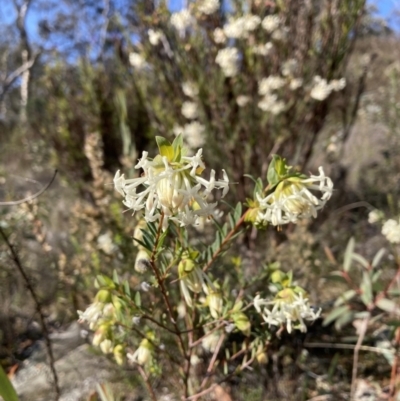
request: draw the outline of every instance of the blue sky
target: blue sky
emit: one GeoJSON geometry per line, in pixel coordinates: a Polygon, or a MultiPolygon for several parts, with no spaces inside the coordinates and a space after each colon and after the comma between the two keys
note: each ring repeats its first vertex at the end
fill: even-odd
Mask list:
{"type": "MultiPolygon", "coordinates": [[[[399,32],[399,23],[400,17],[394,15],[394,10],[400,10],[400,0],[369,0],[368,3],[377,5],[378,10],[378,14],[388,21],[389,25],[399,32]]],[[[12,22],[15,18],[15,12],[11,0],[4,1],[0,0],[0,24],[3,23],[7,24],[12,22]]],[[[30,11],[27,18],[28,31],[34,37],[38,35],[37,30],[37,24],[39,20],[45,16],[40,14],[34,9],[35,1],[33,1],[33,6],[30,11]]],[[[171,10],[175,11],[181,8],[185,1],[186,0],[170,0],[170,4],[171,10]]]]}

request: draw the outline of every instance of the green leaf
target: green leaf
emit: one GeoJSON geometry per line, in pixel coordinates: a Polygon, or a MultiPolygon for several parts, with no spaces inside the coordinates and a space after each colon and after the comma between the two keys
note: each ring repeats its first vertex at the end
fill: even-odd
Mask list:
{"type": "Polygon", "coordinates": [[[346,302],[350,300],[357,294],[356,291],[351,289],[345,292],[335,301],[334,306],[336,307],[341,305],[346,302]]]}
{"type": "Polygon", "coordinates": [[[327,326],[328,325],[332,322],[336,320],[342,315],[350,310],[349,306],[345,305],[343,306],[341,306],[334,309],[326,316],[323,322],[323,326],[327,326]]]}
{"type": "Polygon", "coordinates": [[[349,311],[344,313],[339,317],[337,319],[335,322],[335,327],[338,331],[339,330],[347,324],[354,320],[354,313],[351,311],[349,311]]]}
{"type": "Polygon", "coordinates": [[[119,283],[119,278],[116,270],[114,268],[113,273],[113,279],[114,283],[118,285],[119,283]]]}
{"type": "Polygon", "coordinates": [[[370,266],[368,261],[362,256],[356,253],[354,253],[352,257],[352,259],[356,261],[362,265],[365,269],[368,269],[369,267],[370,266]]]}
{"type": "Polygon", "coordinates": [[[174,155],[174,149],[170,142],[164,138],[160,136],[156,136],[156,140],[159,150],[160,155],[162,156],[166,156],[169,162],[173,161],[174,155]]]}
{"type": "Polygon", "coordinates": [[[173,161],[178,163],[182,160],[181,159],[183,144],[183,138],[182,134],[179,134],[174,140],[172,144],[172,145],[174,152],[174,157],[173,161]]]}
{"type": "Polygon", "coordinates": [[[392,300],[385,298],[381,298],[376,302],[377,307],[386,312],[391,313],[398,315],[400,314],[400,309],[398,305],[392,300]]]}
{"type": "Polygon", "coordinates": [[[376,254],[372,262],[372,267],[375,268],[378,266],[382,258],[386,252],[387,251],[383,248],[381,248],[376,254]]]}
{"type": "Polygon", "coordinates": [[[135,298],[134,300],[137,307],[140,308],[141,306],[141,297],[140,292],[138,292],[135,294],[135,298]]]}
{"type": "Polygon", "coordinates": [[[360,296],[361,299],[363,303],[368,307],[371,303],[373,298],[372,285],[371,278],[369,274],[369,273],[364,271],[360,288],[362,292],[360,296]]]}
{"type": "Polygon", "coordinates": [[[0,396],[3,397],[4,401],[18,401],[19,399],[16,392],[6,374],[3,369],[1,365],[0,366],[0,396]]]}
{"type": "Polygon", "coordinates": [[[129,284],[127,280],[125,280],[123,284],[124,288],[124,291],[125,295],[127,295],[130,299],[131,295],[129,284]]]}
{"type": "Polygon", "coordinates": [[[279,181],[278,167],[276,166],[282,161],[281,157],[277,155],[273,155],[273,157],[269,165],[267,173],[267,180],[269,184],[271,187],[277,184],[279,181]]]}
{"type": "Polygon", "coordinates": [[[355,241],[353,237],[349,240],[344,256],[343,269],[346,273],[347,272],[350,270],[351,266],[352,258],[354,250],[355,245],[355,241]]]}

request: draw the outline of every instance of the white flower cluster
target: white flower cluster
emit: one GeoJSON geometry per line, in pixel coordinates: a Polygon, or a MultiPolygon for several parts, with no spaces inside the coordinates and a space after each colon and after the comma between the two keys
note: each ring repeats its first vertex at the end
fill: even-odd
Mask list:
{"type": "Polygon", "coordinates": [[[263,19],[262,24],[263,29],[270,33],[274,32],[277,28],[278,29],[281,23],[280,17],[276,15],[268,15],[263,19]]]}
{"type": "Polygon", "coordinates": [[[322,167],[320,167],[318,176],[311,175],[310,178],[291,177],[280,182],[272,193],[263,198],[260,194],[256,194],[259,203],[258,222],[265,224],[270,223],[275,226],[287,224],[291,222],[295,223],[299,220],[317,216],[317,211],[322,209],[331,196],[333,191],[333,184],[331,179],[325,175],[322,167]],[[311,191],[318,191],[323,194],[320,198],[316,197],[311,191]]]}
{"type": "Polygon", "coordinates": [[[316,310],[310,306],[307,298],[303,298],[302,292],[298,294],[292,294],[288,299],[282,298],[277,298],[272,301],[268,301],[257,295],[254,300],[254,306],[258,313],[260,313],[263,319],[269,326],[279,326],[286,325],[288,333],[291,333],[293,326],[303,332],[307,332],[305,321],[315,321],[320,315],[321,309],[316,310]],[[272,309],[267,308],[272,305],[272,309]]]}
{"type": "Polygon", "coordinates": [[[329,82],[325,79],[324,79],[319,76],[314,76],[314,84],[311,90],[310,95],[314,100],[322,101],[326,99],[333,91],[338,91],[342,90],[346,86],[346,82],[344,78],[337,80],[333,80],[329,82]]]}
{"type": "Polygon", "coordinates": [[[220,5],[219,0],[203,0],[198,7],[198,9],[202,14],[211,15],[215,13],[219,9],[220,5]]]}
{"type": "Polygon", "coordinates": [[[298,63],[296,59],[289,59],[282,64],[281,71],[282,75],[286,77],[291,76],[295,73],[296,69],[297,69],[298,63]]]}
{"type": "Polygon", "coordinates": [[[105,304],[101,302],[96,301],[90,305],[84,312],[79,310],[77,311],[79,318],[79,322],[81,323],[85,322],[89,324],[89,328],[92,330],[96,329],[97,326],[102,317],[107,314],[110,308],[113,309],[113,304],[105,304]]]}
{"type": "Polygon", "coordinates": [[[113,244],[112,235],[110,231],[109,231],[97,237],[97,247],[107,255],[111,255],[117,251],[118,249],[117,245],[114,242],[113,244]]]}
{"type": "Polygon", "coordinates": [[[132,67],[133,67],[138,70],[142,70],[146,68],[147,64],[145,60],[139,53],[131,52],[129,55],[129,61],[132,67]]]}
{"type": "Polygon", "coordinates": [[[282,100],[278,100],[278,98],[276,94],[266,94],[258,103],[258,107],[262,110],[271,113],[271,114],[276,115],[280,114],[285,109],[285,105],[283,101],[282,100]]]}
{"type": "Polygon", "coordinates": [[[196,149],[205,144],[205,139],[204,134],[205,130],[205,126],[199,122],[198,121],[194,121],[190,123],[185,125],[183,131],[184,135],[184,139],[188,145],[191,149],[196,149]]]}
{"type": "Polygon", "coordinates": [[[191,151],[197,149],[205,144],[206,139],[204,134],[206,129],[204,125],[197,121],[193,121],[183,126],[175,125],[173,129],[174,135],[179,136],[177,135],[182,135],[185,142],[191,151]]]}
{"type": "Polygon", "coordinates": [[[169,162],[166,156],[159,155],[153,160],[148,159],[148,154],[145,150],[142,157],[134,168],[138,169],[142,168],[144,172],[139,178],[127,179],[118,171],[115,176],[114,183],[116,190],[124,196],[124,204],[135,212],[144,209],[145,213],[144,219],[148,222],[159,221],[162,212],[165,216],[164,220],[165,226],[169,219],[176,221],[182,226],[195,225],[199,217],[212,215],[216,207],[216,203],[210,205],[206,199],[213,189],[221,189],[223,198],[229,190],[229,178],[223,169],[223,180],[215,180],[215,171],[211,170],[209,182],[200,176],[205,167],[202,161],[202,148],[192,157],[182,156],[180,162],[169,162]]]}
{"type": "Polygon", "coordinates": [[[226,42],[227,39],[223,29],[222,29],[218,27],[214,30],[213,35],[214,41],[218,44],[222,44],[226,42]]]}
{"type": "Polygon", "coordinates": [[[218,51],[216,58],[216,62],[221,68],[223,72],[226,77],[232,77],[236,76],[239,70],[238,64],[239,60],[239,52],[237,48],[233,47],[228,47],[230,48],[225,48],[218,51]]]}
{"type": "Polygon", "coordinates": [[[374,224],[378,222],[383,219],[384,215],[383,212],[377,209],[375,209],[368,213],[368,221],[370,224],[374,224]]]}
{"type": "Polygon", "coordinates": [[[252,49],[253,53],[262,56],[266,56],[270,54],[273,48],[273,44],[270,42],[265,43],[267,44],[255,45],[252,49]]]}
{"type": "Polygon", "coordinates": [[[257,29],[261,22],[261,18],[256,15],[248,14],[241,17],[235,19],[231,19],[228,23],[224,25],[223,30],[224,34],[229,38],[237,39],[247,37],[249,33],[257,29]]]}
{"type": "Polygon", "coordinates": [[[285,109],[285,105],[282,100],[278,100],[278,96],[272,92],[279,89],[285,85],[286,81],[284,78],[277,76],[272,75],[259,81],[258,86],[258,92],[263,98],[259,101],[258,106],[261,110],[268,112],[272,114],[277,115],[281,113],[285,109]]]}
{"type": "Polygon", "coordinates": [[[390,243],[400,243],[400,221],[398,218],[397,220],[393,219],[388,219],[383,225],[382,229],[382,233],[390,243]]]}
{"type": "Polygon", "coordinates": [[[170,22],[173,27],[178,31],[181,36],[183,36],[186,30],[191,26],[193,22],[193,18],[189,11],[187,9],[183,9],[182,11],[176,12],[171,15],[170,22]]]}
{"type": "Polygon", "coordinates": [[[285,84],[285,79],[281,77],[272,75],[262,79],[258,84],[258,93],[262,96],[269,94],[273,91],[282,88],[285,84]]]}
{"type": "Polygon", "coordinates": [[[193,98],[197,97],[199,93],[199,90],[198,85],[191,81],[187,81],[182,84],[182,89],[185,95],[191,98],[193,98]]]}
{"type": "Polygon", "coordinates": [[[236,102],[239,107],[245,107],[251,100],[252,99],[248,96],[244,95],[240,95],[236,98],[236,102]]]}
{"type": "Polygon", "coordinates": [[[196,103],[191,101],[185,101],[182,105],[181,112],[184,117],[188,119],[196,119],[198,116],[198,107],[196,103]]]}
{"type": "Polygon", "coordinates": [[[163,32],[159,30],[157,30],[149,29],[148,32],[149,41],[151,45],[156,46],[165,39],[165,36],[163,32]]]}

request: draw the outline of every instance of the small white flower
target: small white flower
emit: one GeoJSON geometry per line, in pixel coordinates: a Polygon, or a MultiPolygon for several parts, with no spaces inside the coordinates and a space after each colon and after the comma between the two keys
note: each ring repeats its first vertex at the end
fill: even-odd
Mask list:
{"type": "Polygon", "coordinates": [[[258,103],[258,107],[262,110],[268,112],[269,112],[274,115],[277,115],[283,112],[285,108],[285,105],[283,101],[279,100],[276,94],[268,94],[262,98],[258,103]]]}
{"type": "Polygon", "coordinates": [[[99,346],[100,346],[101,351],[105,354],[109,354],[113,352],[113,344],[111,340],[107,339],[106,339],[102,341],[99,346]]]}
{"type": "Polygon", "coordinates": [[[141,321],[141,317],[138,315],[134,316],[132,319],[132,323],[137,326],[138,325],[139,325],[141,321]]]}
{"type": "Polygon", "coordinates": [[[216,352],[215,351],[219,341],[222,334],[218,331],[214,331],[206,336],[202,341],[202,346],[204,350],[210,353],[216,352]]]}
{"type": "Polygon", "coordinates": [[[189,11],[186,9],[184,9],[180,11],[172,14],[170,20],[172,26],[178,31],[181,36],[184,35],[185,31],[191,26],[193,22],[193,18],[189,11]]]}
{"type": "Polygon", "coordinates": [[[271,33],[279,27],[281,22],[279,16],[275,15],[268,15],[263,19],[262,24],[263,29],[264,29],[269,33],[271,33]]]}
{"type": "Polygon", "coordinates": [[[143,339],[140,344],[139,348],[132,354],[133,353],[127,353],[127,358],[130,362],[135,363],[136,363],[142,366],[147,364],[151,361],[153,349],[154,348],[152,344],[147,339],[143,339]]]}
{"type": "Polygon", "coordinates": [[[185,95],[191,98],[195,98],[197,97],[199,93],[199,89],[196,83],[189,81],[187,81],[182,84],[182,89],[185,95]]]}
{"type": "Polygon", "coordinates": [[[239,58],[239,52],[237,48],[233,47],[228,47],[230,48],[225,48],[218,51],[216,58],[216,62],[221,68],[223,72],[226,77],[232,77],[236,76],[239,70],[238,66],[239,58]]]}
{"type": "Polygon", "coordinates": [[[231,324],[227,324],[225,327],[225,332],[229,334],[230,333],[235,329],[236,325],[233,323],[229,323],[231,324]]]}
{"type": "Polygon", "coordinates": [[[380,210],[376,209],[375,209],[370,212],[369,211],[368,217],[368,221],[370,224],[374,224],[378,222],[384,217],[382,212],[380,210]]]}
{"type": "Polygon", "coordinates": [[[314,99],[319,101],[323,101],[324,100],[331,94],[332,90],[331,86],[328,83],[326,79],[323,79],[319,76],[315,76],[317,77],[314,77],[314,85],[310,93],[310,96],[314,99]]]}
{"type": "Polygon", "coordinates": [[[241,38],[247,33],[245,30],[244,26],[244,22],[242,18],[233,19],[231,18],[228,23],[224,24],[223,31],[226,36],[227,37],[236,39],[241,38]]]}
{"type": "Polygon", "coordinates": [[[271,52],[273,48],[273,46],[272,42],[267,42],[266,44],[262,45],[257,45],[253,47],[253,52],[258,55],[265,56],[269,55],[271,52]]]}
{"type": "Polygon", "coordinates": [[[105,306],[105,304],[101,302],[95,302],[90,305],[89,306],[84,312],[79,310],[77,312],[79,317],[79,321],[80,323],[87,322],[92,330],[93,330],[100,319],[103,315],[103,311],[105,306]]]}
{"type": "Polygon", "coordinates": [[[100,235],[97,240],[97,247],[107,255],[111,255],[118,249],[116,245],[112,242],[112,235],[109,231],[104,234],[100,235]]]}
{"type": "Polygon", "coordinates": [[[250,32],[256,30],[260,24],[261,22],[261,20],[259,16],[250,14],[246,14],[248,15],[243,16],[243,25],[244,29],[246,32],[250,32]]]}
{"type": "Polygon", "coordinates": [[[237,103],[239,107],[243,107],[247,105],[251,100],[252,99],[248,96],[244,95],[239,95],[236,99],[236,103],[237,103]]]}
{"type": "Polygon", "coordinates": [[[382,229],[382,233],[390,243],[400,243],[400,222],[399,220],[389,219],[383,225],[382,229]]]}
{"type": "Polygon", "coordinates": [[[199,357],[195,354],[192,354],[190,360],[190,364],[191,366],[195,366],[199,364],[200,362],[201,364],[201,361],[199,357]]]}
{"type": "Polygon", "coordinates": [[[288,28],[284,27],[282,28],[276,29],[276,30],[272,32],[271,37],[273,40],[278,41],[283,41],[287,39],[288,33],[288,28]]]}
{"type": "Polygon", "coordinates": [[[220,5],[219,0],[202,0],[202,1],[199,6],[198,9],[200,12],[207,15],[211,15],[215,13],[219,9],[220,5]]]}
{"type": "Polygon", "coordinates": [[[183,136],[184,132],[184,128],[181,126],[177,124],[174,124],[173,128],[172,130],[174,135],[177,136],[182,134],[183,136]]]}
{"type": "Polygon", "coordinates": [[[213,36],[215,43],[219,44],[223,44],[226,42],[226,38],[227,39],[223,29],[219,28],[216,28],[213,33],[213,36]]]}
{"type": "Polygon", "coordinates": [[[281,70],[283,76],[287,77],[288,76],[292,76],[296,70],[298,64],[296,59],[289,59],[283,63],[281,70]]]}
{"type": "Polygon", "coordinates": [[[131,52],[129,55],[129,61],[132,67],[133,67],[138,70],[143,70],[146,66],[147,64],[145,60],[139,53],[131,52]]]}
{"type": "Polygon", "coordinates": [[[241,17],[235,19],[231,19],[224,25],[223,30],[226,36],[226,37],[236,39],[247,37],[249,33],[255,30],[260,25],[261,21],[260,16],[248,14],[241,17]]]}
{"type": "MultiPolygon", "coordinates": [[[[188,119],[196,119],[198,116],[198,105],[194,102],[185,101],[182,105],[181,112],[184,117],[188,119]]],[[[202,145],[203,144],[199,145],[202,146],[202,145]]]]}
{"type": "Polygon", "coordinates": [[[140,286],[142,290],[142,291],[147,292],[151,289],[152,286],[150,286],[152,285],[146,282],[142,282],[140,286]]]}
{"type": "Polygon", "coordinates": [[[150,44],[154,46],[157,46],[165,37],[164,33],[162,31],[158,30],[149,29],[148,34],[150,44]]]}
{"type": "Polygon", "coordinates": [[[345,78],[340,78],[342,79],[334,80],[330,81],[329,85],[333,91],[340,91],[344,89],[346,85],[346,81],[345,78]]]}
{"type": "Polygon", "coordinates": [[[292,90],[296,90],[301,87],[303,83],[303,79],[301,78],[294,78],[290,80],[289,87],[292,90]]]}

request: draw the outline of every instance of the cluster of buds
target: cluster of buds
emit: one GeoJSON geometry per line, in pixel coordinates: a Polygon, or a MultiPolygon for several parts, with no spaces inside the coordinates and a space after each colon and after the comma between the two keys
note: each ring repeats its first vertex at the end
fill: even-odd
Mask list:
{"type": "Polygon", "coordinates": [[[97,294],[95,298],[95,302],[90,305],[85,311],[77,311],[79,316],[79,323],[83,323],[86,322],[94,333],[92,344],[99,347],[104,354],[114,354],[115,359],[118,364],[123,364],[124,358],[124,345],[117,343],[113,340],[113,328],[117,319],[117,309],[121,306],[117,299],[113,299],[110,292],[107,290],[101,289],[97,294]]]}
{"type": "Polygon", "coordinates": [[[145,213],[144,219],[148,222],[158,221],[164,214],[164,228],[169,220],[173,220],[181,225],[179,226],[196,225],[199,218],[213,215],[216,205],[207,203],[207,196],[215,189],[221,189],[223,198],[229,190],[229,180],[225,171],[223,169],[223,180],[215,180],[215,171],[212,169],[209,181],[200,176],[205,168],[202,158],[202,148],[198,151],[196,155],[191,157],[185,156],[185,151],[183,147],[182,136],[177,136],[172,144],[160,136],[156,138],[160,154],[153,159],[148,159],[148,153],[144,151],[142,156],[135,168],[142,168],[144,172],[139,178],[127,179],[118,171],[114,179],[115,189],[124,196],[124,204],[135,212],[144,209],[145,213]]]}

